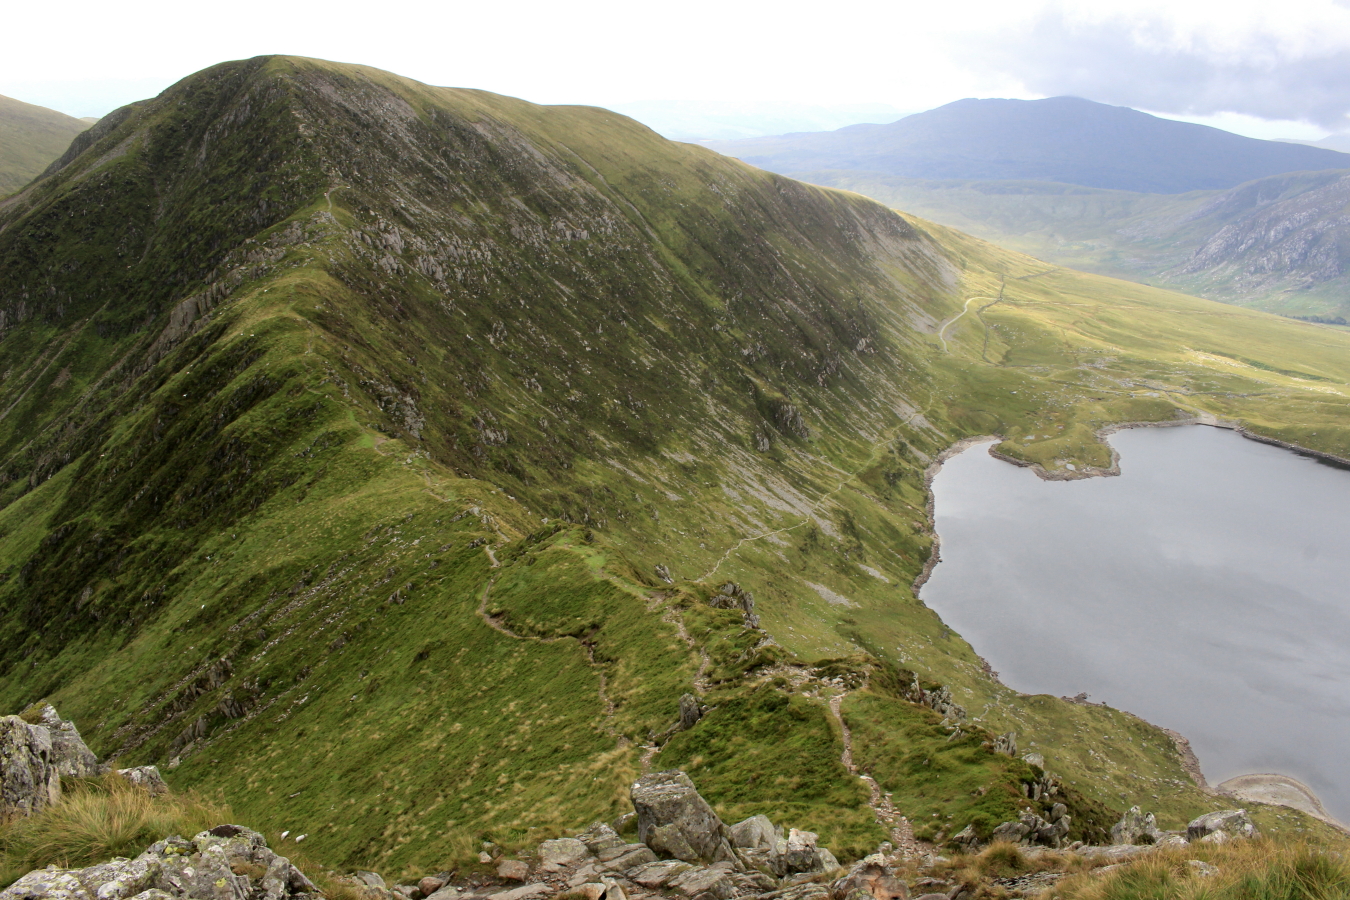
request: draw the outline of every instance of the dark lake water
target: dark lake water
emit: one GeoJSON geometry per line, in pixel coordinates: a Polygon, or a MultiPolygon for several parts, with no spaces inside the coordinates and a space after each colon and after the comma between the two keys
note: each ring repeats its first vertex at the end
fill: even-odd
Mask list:
{"type": "Polygon", "coordinates": [[[986,444],[949,459],[934,482],[936,522],[943,559],[922,591],[923,599],[1000,671],[1003,682],[1022,692],[1073,695],[1080,692],[1187,735],[1211,784],[1242,774],[1271,772],[1291,776],[1314,788],[1332,816],[1350,820],[1350,472],[1219,429],[1197,426],[1130,430],[1109,437],[1121,456],[1122,476],[1047,483],[1031,472],[988,456],[986,444]]]}

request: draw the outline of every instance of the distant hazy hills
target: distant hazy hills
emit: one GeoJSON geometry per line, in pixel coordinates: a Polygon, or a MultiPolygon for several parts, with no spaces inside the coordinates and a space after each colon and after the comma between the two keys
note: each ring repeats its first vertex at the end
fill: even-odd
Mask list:
{"type": "Polygon", "coordinates": [[[90,127],[92,120],[78,119],[50,109],[25,103],[0,95],[0,197],[13,193],[21,188],[43,171],[67,149],[75,135],[90,127]]]}
{"type": "Polygon", "coordinates": [[[832,131],[708,143],[712,148],[768,170],[788,174],[826,170],[847,170],[895,177],[933,179],[1050,181],[1108,189],[1165,194],[1234,187],[1247,181],[1288,172],[1350,168],[1350,155],[1321,147],[1248,138],[1205,126],[1162,119],[1139,111],[1068,97],[1037,100],[965,99],[885,125],[855,125],[832,131]]]}

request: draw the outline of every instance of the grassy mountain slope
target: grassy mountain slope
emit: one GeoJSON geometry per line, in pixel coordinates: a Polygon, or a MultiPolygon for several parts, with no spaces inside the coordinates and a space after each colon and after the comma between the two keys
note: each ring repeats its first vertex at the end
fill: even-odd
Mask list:
{"type": "Polygon", "coordinates": [[[1344,221],[1348,177],[1341,171],[1295,173],[1264,178],[1227,190],[1168,195],[1094,189],[1071,185],[1020,181],[928,181],[846,171],[793,172],[809,182],[858,191],[881,201],[1056,264],[1169,287],[1213,299],[1285,314],[1333,316],[1350,312],[1345,295],[1350,264],[1344,221]]]}
{"type": "Polygon", "coordinates": [[[1162,733],[1120,711],[1018,695],[986,675],[976,654],[910,591],[932,550],[923,469],[961,436],[1001,432],[1006,451],[1056,470],[1108,461],[1095,427],[1194,411],[1240,419],[1262,433],[1350,456],[1348,338],[1334,331],[1056,268],[886,209],[862,197],[801,184],[659,136],[615,114],[426,86],[375,70],[276,56],[217,66],[105,119],[59,170],[0,205],[0,699],[7,709],[49,696],[102,754],[171,765],[174,784],[223,792],[241,817],[269,831],[305,832],[307,852],[334,865],[435,866],[470,857],[482,838],[521,844],[621,812],[630,780],[645,766],[683,765],[727,816],[784,811],[850,857],[886,836],[841,757],[846,722],[855,752],[928,838],[1011,818],[1036,770],[988,749],[990,733],[1015,729],[1061,777],[1083,836],[1145,793],[1170,825],[1208,807],[1162,733]],[[944,683],[972,716],[959,740],[912,691],[944,683]],[[712,601],[728,578],[753,591],[762,630],[712,601]],[[713,709],[694,729],[671,736],[681,694],[693,690],[713,709]]]}
{"type": "Polygon", "coordinates": [[[0,198],[18,190],[40,174],[66,150],[75,136],[89,128],[91,123],[42,107],[0,96],[0,198]]]}
{"type": "Polygon", "coordinates": [[[1281,173],[1350,168],[1350,155],[1324,148],[1248,138],[1205,126],[1162,119],[1141,112],[1071,97],[1058,97],[1039,100],[965,99],[884,125],[855,125],[833,131],[791,134],[734,141],[710,142],[709,146],[758,166],[785,174],[822,170],[847,170],[903,178],[1047,181],[1114,190],[1169,194],[1199,190],[1231,188],[1248,181],[1281,173]]]}

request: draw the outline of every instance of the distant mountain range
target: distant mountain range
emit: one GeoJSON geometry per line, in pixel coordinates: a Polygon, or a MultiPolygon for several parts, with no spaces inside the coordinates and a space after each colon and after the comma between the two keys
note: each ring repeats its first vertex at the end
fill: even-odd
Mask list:
{"type": "Polygon", "coordinates": [[[1138,111],[1068,96],[1039,100],[965,99],[885,125],[854,125],[834,131],[789,134],[744,140],[709,142],[708,146],[757,166],[782,174],[842,170],[894,177],[932,179],[1046,181],[1133,192],[1172,194],[1190,191],[1232,188],[1247,181],[1288,172],[1350,168],[1350,154],[1304,144],[1252,139],[1206,126],[1163,119],[1138,111]]]}
{"type": "Polygon", "coordinates": [[[835,171],[796,174],[804,180],[861,193],[903,210],[973,234],[1006,247],[1073,268],[1167,287],[1222,301],[1290,315],[1350,316],[1350,171],[1330,171],[1282,174],[1259,179],[1231,189],[1170,195],[1107,190],[1055,183],[1024,181],[931,181],[835,171]]]}
{"type": "Polygon", "coordinates": [[[77,134],[89,128],[93,120],[75,118],[47,108],[26,103],[0,95],[0,197],[13,193],[27,184],[63,153],[77,134]]]}

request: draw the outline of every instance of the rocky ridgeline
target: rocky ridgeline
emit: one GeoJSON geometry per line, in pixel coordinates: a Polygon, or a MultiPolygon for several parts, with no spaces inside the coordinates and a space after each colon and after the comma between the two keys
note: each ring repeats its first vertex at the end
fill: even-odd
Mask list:
{"type": "MultiPolygon", "coordinates": [[[[113,767],[100,762],[83,741],[74,723],[61,718],[52,706],[44,704],[21,716],[0,716],[0,821],[15,815],[29,815],[59,801],[61,794],[61,778],[83,778],[96,777],[113,771],[113,767]]],[[[121,776],[154,792],[165,790],[164,782],[156,766],[116,769],[121,776]]]]}
{"type": "MultiPolygon", "coordinates": [[[[360,872],[345,878],[345,889],[365,900],[540,900],[565,896],[570,900],[905,900],[911,894],[901,869],[913,876],[913,862],[922,863],[914,891],[927,890],[917,900],[972,900],[979,893],[965,883],[950,884],[921,873],[947,860],[930,852],[920,861],[884,842],[875,853],[845,869],[812,832],[778,827],[763,814],[727,826],[684,772],[673,770],[646,775],[631,786],[632,811],[610,825],[598,822],[579,835],[545,841],[532,853],[509,858],[498,845],[486,843],[478,859],[485,869],[456,880],[449,871],[390,887],[378,873],[360,872]],[[636,827],[637,842],[622,837],[636,827]]],[[[0,894],[2,900],[316,900],[321,892],[290,861],[269,849],[262,834],[227,823],[188,839],[169,835],[134,859],[118,859],[82,869],[47,868],[28,873],[0,894]]],[[[87,749],[74,726],[46,705],[25,716],[0,717],[0,788],[6,816],[31,815],[60,800],[60,777],[87,777],[111,771],[87,749]]],[[[1256,837],[1256,829],[1243,809],[1214,812],[1193,820],[1185,832],[1162,832],[1152,814],[1133,807],[1112,830],[1113,846],[1061,845],[1070,821],[1063,804],[1055,803],[1046,820],[1032,814],[997,827],[989,840],[1020,845],[1028,855],[1058,850],[1112,863],[1162,847],[1256,837]]],[[[167,790],[155,767],[116,770],[123,776],[155,792],[167,790]]],[[[984,843],[969,827],[952,839],[960,848],[974,852],[984,843]]],[[[1043,790],[1053,795],[1055,782],[1047,777],[1043,790]]],[[[1018,889],[1045,885],[1008,885],[1018,889]]]]}

